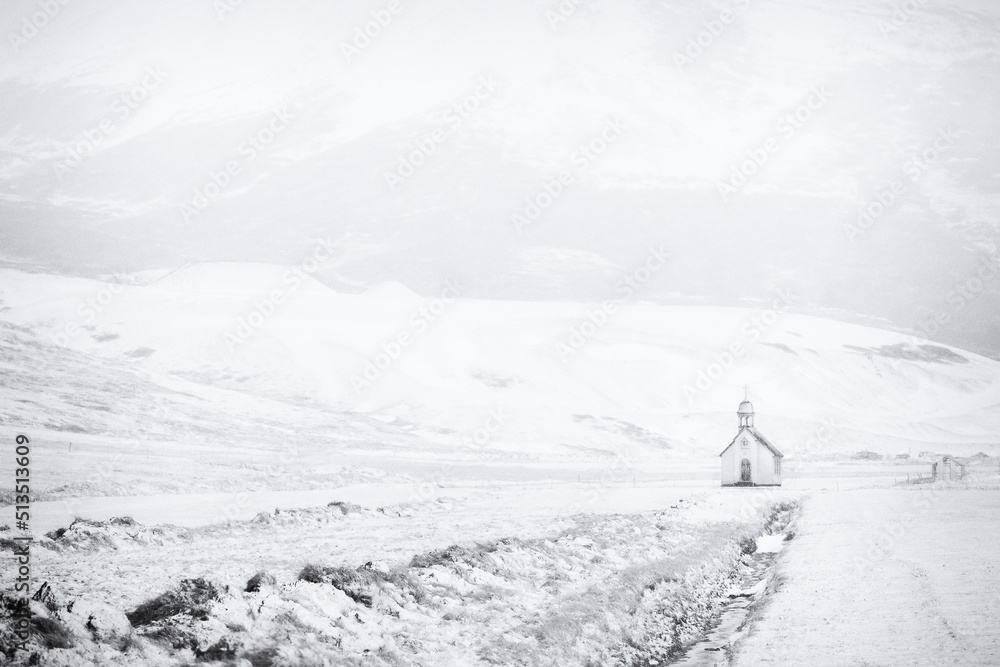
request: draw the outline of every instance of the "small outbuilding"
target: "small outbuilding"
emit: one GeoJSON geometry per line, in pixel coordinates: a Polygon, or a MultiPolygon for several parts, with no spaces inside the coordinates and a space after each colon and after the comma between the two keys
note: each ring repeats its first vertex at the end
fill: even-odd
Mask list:
{"type": "Polygon", "coordinates": [[[966,472],[966,467],[965,463],[951,456],[945,456],[932,464],[932,477],[936,480],[960,480],[965,478],[966,472]]]}
{"type": "Polygon", "coordinates": [[[745,395],[745,399],[739,406],[738,411],[739,429],[737,435],[721,454],[722,486],[781,486],[783,454],[762,434],[754,426],[754,408],[745,395]]]}

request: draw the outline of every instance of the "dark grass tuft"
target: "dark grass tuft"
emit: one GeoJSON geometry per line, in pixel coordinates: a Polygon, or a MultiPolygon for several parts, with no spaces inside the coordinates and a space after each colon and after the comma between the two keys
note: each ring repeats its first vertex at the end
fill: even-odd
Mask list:
{"type": "Polygon", "coordinates": [[[234,659],[241,647],[240,643],[231,637],[224,637],[206,650],[197,652],[197,660],[205,662],[230,661],[234,659]]]}
{"type": "Polygon", "coordinates": [[[325,575],[324,568],[311,564],[307,564],[298,575],[298,579],[304,581],[312,583],[325,583],[325,575]]]}
{"type": "Polygon", "coordinates": [[[262,571],[254,575],[247,583],[245,589],[246,592],[257,592],[264,586],[272,586],[276,584],[276,580],[274,576],[266,572],[262,571]]]}
{"type": "Polygon", "coordinates": [[[58,540],[67,532],[68,528],[64,527],[61,527],[57,529],[49,532],[44,535],[53,540],[58,540]]]}
{"type": "Polygon", "coordinates": [[[4,537],[0,537],[0,551],[5,551],[7,550],[15,552],[20,549],[19,543],[12,539],[4,537]]]}
{"type": "Polygon", "coordinates": [[[279,656],[279,651],[275,648],[264,648],[242,654],[242,658],[248,661],[254,667],[274,667],[278,664],[279,656]]]}
{"type": "Polygon", "coordinates": [[[418,601],[425,599],[426,594],[421,584],[405,572],[396,571],[387,573],[364,566],[354,569],[346,567],[325,567],[307,564],[299,574],[298,579],[313,583],[325,583],[331,585],[345,593],[352,600],[369,608],[373,607],[376,596],[381,590],[391,585],[412,596],[418,601]]]}
{"type": "Polygon", "coordinates": [[[137,652],[142,650],[142,645],[138,638],[135,634],[130,632],[130,633],[121,637],[118,641],[117,647],[120,652],[125,653],[129,653],[135,651],[137,652]]]}
{"type": "Polygon", "coordinates": [[[335,507],[339,509],[344,516],[352,513],[362,513],[365,509],[358,505],[351,503],[340,501],[334,501],[329,503],[328,502],[328,507],[335,507]]]}
{"type": "Polygon", "coordinates": [[[182,614],[201,619],[207,618],[210,604],[220,599],[219,591],[213,584],[202,578],[182,580],[178,587],[140,605],[126,616],[133,627],[139,627],[182,614]]]}
{"type": "Polygon", "coordinates": [[[370,608],[373,606],[374,595],[385,580],[385,576],[378,572],[370,570],[354,570],[344,567],[337,567],[327,570],[327,577],[330,584],[342,591],[350,598],[356,602],[370,608]]]}
{"type": "Polygon", "coordinates": [[[61,623],[55,619],[40,617],[32,617],[31,622],[34,636],[37,637],[44,647],[48,649],[65,649],[72,648],[75,644],[75,640],[71,632],[61,623]]]}
{"type": "Polygon", "coordinates": [[[774,534],[781,531],[790,524],[801,506],[798,501],[782,501],[774,504],[770,507],[766,516],[764,527],[764,532],[768,534],[774,534]]]}
{"type": "Polygon", "coordinates": [[[443,550],[431,552],[414,556],[411,560],[410,567],[415,568],[427,568],[437,565],[448,566],[456,564],[463,564],[491,570],[495,568],[495,563],[490,555],[497,550],[497,544],[481,544],[474,547],[467,547],[459,545],[453,545],[443,550]]]}
{"type": "Polygon", "coordinates": [[[121,517],[113,517],[107,521],[107,525],[120,526],[134,526],[138,525],[136,521],[132,518],[128,516],[121,517]]]}
{"type": "Polygon", "coordinates": [[[28,603],[24,598],[14,597],[8,594],[0,593],[0,609],[11,614],[17,612],[28,603]]]}
{"type": "Polygon", "coordinates": [[[747,534],[738,538],[738,544],[741,555],[750,555],[755,553],[757,549],[757,545],[755,537],[753,535],[747,534]]]}
{"type": "Polygon", "coordinates": [[[193,650],[197,648],[197,641],[193,634],[189,631],[172,625],[166,625],[157,628],[145,635],[148,638],[176,650],[192,649],[193,650]]]}

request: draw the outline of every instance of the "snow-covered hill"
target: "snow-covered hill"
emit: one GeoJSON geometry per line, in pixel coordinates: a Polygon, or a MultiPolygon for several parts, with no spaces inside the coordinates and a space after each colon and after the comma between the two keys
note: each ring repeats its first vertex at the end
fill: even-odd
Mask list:
{"type": "Polygon", "coordinates": [[[601,304],[492,301],[462,298],[462,284],[441,285],[437,299],[420,298],[399,284],[387,283],[361,294],[338,294],[304,274],[274,265],[220,263],[189,265],[162,276],[104,282],[0,270],[5,366],[11,381],[4,389],[2,411],[8,424],[116,438],[154,437],[169,441],[272,443],[293,434],[313,446],[344,452],[360,450],[557,462],[606,459],[620,454],[709,464],[734,434],[735,410],[747,384],[757,410],[757,424],[791,459],[805,460],[869,449],[885,453],[913,451],[995,452],[1000,442],[1000,362],[895,333],[789,313],[795,295],[779,294],[758,309],[664,306],[620,300],[601,304]]]}

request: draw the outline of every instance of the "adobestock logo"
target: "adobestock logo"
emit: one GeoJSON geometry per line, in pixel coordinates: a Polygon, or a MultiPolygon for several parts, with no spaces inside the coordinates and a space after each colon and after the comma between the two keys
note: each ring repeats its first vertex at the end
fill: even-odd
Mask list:
{"type": "Polygon", "coordinates": [[[559,25],[565,22],[575,14],[579,8],[592,0],[561,0],[558,4],[545,11],[544,15],[548,22],[551,29],[555,32],[559,25]]]}
{"type": "Polygon", "coordinates": [[[615,292],[621,296],[616,299],[602,302],[598,308],[590,310],[582,321],[572,327],[566,342],[557,342],[554,347],[562,362],[566,363],[570,357],[583,349],[592,338],[609,323],[615,313],[634,296],[637,291],[651,281],[654,275],[666,265],[668,257],[663,247],[651,249],[644,263],[623,277],[615,286],[615,292]]]}
{"type": "Polygon", "coordinates": [[[194,190],[190,204],[181,204],[179,210],[182,220],[188,222],[205,210],[225,193],[245,167],[254,162],[265,149],[283,132],[289,127],[295,116],[288,111],[288,105],[283,105],[280,109],[274,110],[267,124],[257,132],[247,136],[236,149],[239,158],[227,161],[224,168],[210,173],[208,180],[194,190]]]}
{"type": "Polygon", "coordinates": [[[946,325],[971,303],[979,297],[997,277],[1000,272],[1000,258],[983,258],[975,268],[973,273],[960,280],[946,296],[946,302],[953,307],[949,310],[937,310],[929,318],[922,320],[919,324],[919,329],[927,338],[931,339],[937,334],[941,327],[946,325]]]}
{"type": "Polygon", "coordinates": [[[352,42],[341,42],[340,47],[347,63],[349,64],[373,43],[371,42],[382,34],[383,30],[387,28],[392,23],[394,18],[402,9],[401,3],[397,0],[390,0],[384,9],[375,10],[371,12],[372,20],[367,22],[362,26],[355,26],[352,42]]]}
{"type": "MultiPolygon", "coordinates": [[[[721,11],[718,16],[703,23],[703,30],[693,37],[689,38],[683,53],[675,52],[673,59],[679,70],[683,72],[685,67],[692,64],[709,50],[726,31],[729,25],[735,22],[737,15],[733,9],[727,8],[721,11]]],[[[750,0],[739,0],[736,9],[742,11],[747,9],[750,5],[750,0]]]]}
{"type": "Polygon", "coordinates": [[[707,391],[733,367],[736,363],[748,350],[748,344],[754,344],[779,320],[780,315],[793,307],[793,300],[790,294],[778,289],[772,307],[764,310],[744,323],[740,330],[741,338],[732,341],[726,349],[714,355],[713,360],[699,372],[694,384],[686,384],[683,388],[683,392],[689,404],[693,404],[700,395],[707,391]]]}
{"type": "Polygon", "coordinates": [[[66,346],[70,343],[70,339],[77,336],[94,323],[98,316],[106,310],[127,287],[128,281],[125,275],[116,272],[114,276],[114,282],[108,282],[103,284],[100,289],[88,297],[80,300],[75,311],[78,318],[67,323],[62,327],[62,331],[50,336],[51,341],[60,346],[66,346]]]}
{"type": "Polygon", "coordinates": [[[121,124],[125,123],[166,79],[166,74],[159,65],[146,67],[145,75],[139,84],[117,98],[112,104],[108,114],[91,129],[83,132],[82,138],[70,146],[69,156],[54,166],[54,173],[60,181],[82,163],[84,157],[94,154],[104,142],[120,129],[121,124]]]}
{"type": "Polygon", "coordinates": [[[896,32],[911,19],[928,0],[906,0],[900,5],[896,6],[888,21],[882,19],[878,23],[878,28],[883,38],[887,38],[892,34],[896,32]]]}
{"type": "MultiPolygon", "coordinates": [[[[886,186],[878,190],[874,200],[858,208],[858,216],[854,224],[844,224],[843,229],[848,241],[855,241],[872,227],[892,209],[904,196],[908,187],[905,178],[897,178],[886,186]]],[[[939,129],[936,137],[932,144],[914,154],[902,166],[903,173],[908,176],[910,182],[915,183],[957,143],[958,137],[951,127],[939,129]]]]}
{"type": "Polygon", "coordinates": [[[365,360],[361,374],[352,374],[350,381],[355,393],[359,395],[387,372],[409,347],[415,343],[418,336],[422,334],[447,311],[450,306],[460,297],[463,288],[455,281],[448,280],[438,297],[421,306],[409,318],[408,327],[401,331],[391,340],[382,344],[379,352],[365,360]]]}
{"type": "Polygon", "coordinates": [[[487,418],[483,421],[481,426],[466,434],[463,439],[453,445],[451,455],[432,479],[418,484],[411,494],[409,502],[424,502],[431,499],[435,496],[435,486],[440,486],[447,482],[449,476],[460,464],[478,461],[477,456],[482,454],[497,433],[501,431],[506,422],[506,417],[501,406],[489,409],[487,418]]]}
{"type": "Polygon", "coordinates": [[[718,184],[718,191],[723,201],[728,201],[729,197],[747,184],[769,161],[771,157],[781,148],[782,138],[786,141],[791,139],[829,100],[830,95],[824,83],[812,88],[808,96],[797,106],[780,118],[775,125],[775,130],[779,136],[770,136],[759,146],[746,151],[746,158],[732,169],[728,179],[718,184]]]}
{"type": "Polygon", "coordinates": [[[571,507],[571,513],[586,512],[592,511],[592,505],[604,500],[611,489],[622,484],[635,471],[638,461],[633,447],[625,446],[615,452],[609,464],[604,467],[598,479],[585,482],[580,491],[580,498],[571,507]]]}
{"type": "Polygon", "coordinates": [[[215,0],[213,6],[220,21],[224,20],[228,15],[236,11],[243,4],[244,0],[215,0]]]}
{"type": "Polygon", "coordinates": [[[21,29],[19,33],[12,32],[8,33],[8,39],[14,51],[17,52],[31,40],[35,38],[55,17],[61,13],[63,7],[68,4],[70,0],[44,0],[38,3],[39,10],[28,16],[23,17],[21,29]]]}
{"type": "Polygon", "coordinates": [[[442,125],[414,141],[414,149],[398,159],[396,169],[384,171],[384,179],[389,188],[393,192],[418,171],[437,150],[439,146],[445,143],[460,126],[473,116],[496,92],[496,83],[491,75],[484,75],[479,78],[477,87],[468,95],[451,105],[442,117],[442,125]]]}
{"type": "Polygon", "coordinates": [[[625,128],[621,118],[616,117],[607,120],[600,133],[585,143],[581,144],[571,157],[574,170],[562,170],[552,177],[544,179],[540,189],[533,195],[526,198],[524,208],[519,212],[513,213],[510,218],[516,234],[521,234],[524,229],[536,224],[544,212],[554,205],[565,192],[567,187],[575,183],[577,178],[589,169],[591,165],[609,150],[610,146],[621,139],[625,128]]]}
{"type": "Polygon", "coordinates": [[[297,264],[289,268],[282,277],[283,288],[276,288],[256,299],[248,313],[238,318],[233,331],[224,333],[224,340],[230,352],[235,351],[236,347],[246,342],[274,316],[285,302],[286,297],[301,288],[307,278],[335,256],[337,247],[330,237],[317,240],[310,255],[297,264]]]}

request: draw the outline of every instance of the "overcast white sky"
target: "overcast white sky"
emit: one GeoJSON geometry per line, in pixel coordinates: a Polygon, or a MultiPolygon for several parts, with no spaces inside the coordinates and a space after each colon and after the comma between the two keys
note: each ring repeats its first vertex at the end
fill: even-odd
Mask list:
{"type": "Polygon", "coordinates": [[[495,3],[430,0],[389,2],[244,4],[222,14],[207,0],[69,2],[42,19],[38,2],[8,0],[0,13],[0,259],[57,272],[96,274],[222,260],[297,263],[320,236],[337,239],[342,255],[320,278],[337,289],[357,289],[391,279],[426,293],[450,278],[463,279],[473,297],[600,300],[655,247],[663,246],[673,259],[643,297],[651,301],[717,304],[753,303],[782,286],[797,293],[801,310],[844,318],[881,318],[888,326],[920,332],[934,312],[949,316],[935,338],[1000,357],[1000,280],[973,281],[998,265],[1000,12],[991,2],[929,1],[894,16],[895,3],[786,1],[680,2],[590,0],[556,21],[557,3],[529,0],[495,3]],[[720,186],[754,155],[764,163],[723,197],[720,186]],[[527,227],[511,221],[554,192],[555,198],[527,227]],[[867,230],[851,226],[880,198],[888,204],[867,230]],[[355,39],[374,14],[386,23],[367,44],[355,39]],[[197,192],[211,201],[197,212],[197,192]],[[410,174],[400,161],[421,162],[410,174]]]}

